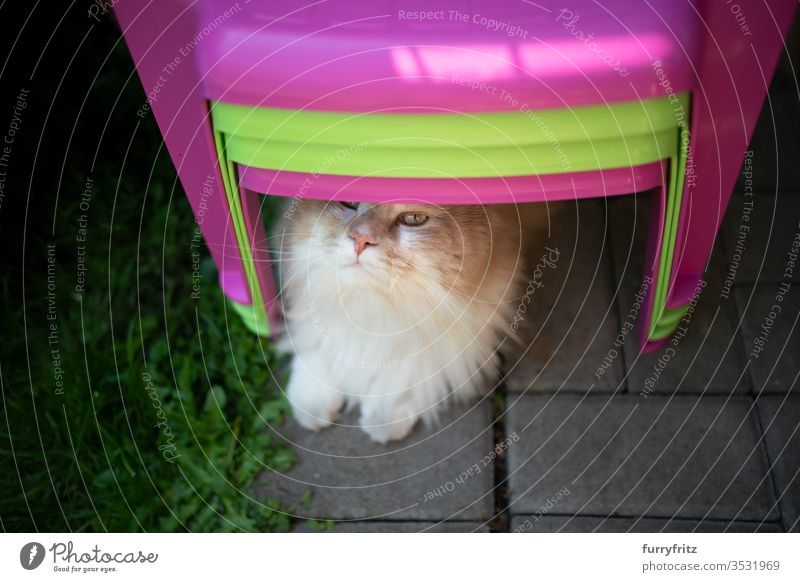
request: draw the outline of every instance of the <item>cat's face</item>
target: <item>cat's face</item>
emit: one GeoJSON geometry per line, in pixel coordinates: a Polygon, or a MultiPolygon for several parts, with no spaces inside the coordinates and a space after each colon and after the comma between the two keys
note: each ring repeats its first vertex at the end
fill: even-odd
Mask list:
{"type": "Polygon", "coordinates": [[[467,293],[475,289],[485,275],[492,246],[493,233],[488,208],[477,206],[448,206],[397,204],[346,203],[334,201],[303,200],[289,223],[292,245],[292,261],[307,268],[306,276],[334,277],[339,289],[375,289],[390,293],[456,290],[467,293]]]}

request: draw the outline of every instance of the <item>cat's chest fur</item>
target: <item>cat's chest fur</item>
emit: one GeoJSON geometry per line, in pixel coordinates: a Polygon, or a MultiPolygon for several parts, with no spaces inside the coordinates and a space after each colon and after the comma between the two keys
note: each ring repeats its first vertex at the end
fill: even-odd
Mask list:
{"type": "Polygon", "coordinates": [[[289,327],[296,353],[302,358],[302,353],[322,353],[327,357],[325,381],[344,392],[349,404],[362,405],[382,397],[392,402],[406,398],[413,400],[425,419],[435,418],[437,409],[450,397],[467,400],[490,389],[488,379],[496,375],[497,358],[495,350],[502,341],[503,330],[509,317],[507,305],[447,294],[423,302],[391,293],[334,292],[319,296],[308,295],[290,312],[289,327]]]}
{"type": "Polygon", "coordinates": [[[470,400],[489,391],[498,377],[498,349],[506,339],[520,291],[520,224],[513,207],[434,207],[430,206],[333,204],[305,201],[287,228],[289,245],[281,255],[287,341],[295,355],[287,392],[296,419],[306,428],[316,430],[335,423],[343,406],[360,409],[360,426],[379,443],[405,437],[418,419],[435,420],[438,411],[451,399],[470,400]]]}

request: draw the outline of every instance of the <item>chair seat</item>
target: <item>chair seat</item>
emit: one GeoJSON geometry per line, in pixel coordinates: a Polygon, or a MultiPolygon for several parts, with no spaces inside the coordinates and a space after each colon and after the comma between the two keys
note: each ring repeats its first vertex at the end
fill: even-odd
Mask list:
{"type": "Polygon", "coordinates": [[[397,204],[477,204],[547,202],[597,197],[599,193],[606,197],[648,190],[661,186],[664,181],[665,164],[661,162],[603,170],[531,176],[456,179],[390,178],[303,173],[264,169],[237,165],[240,187],[256,192],[285,197],[295,197],[356,202],[379,202],[390,201],[397,204]]]}
{"type": "Polygon", "coordinates": [[[633,2],[617,3],[612,10],[590,0],[578,0],[567,4],[546,0],[535,3],[478,0],[410,2],[378,0],[330,0],[306,6],[284,0],[231,5],[229,0],[210,0],[197,7],[198,35],[181,51],[195,59],[205,96],[210,100],[278,108],[341,111],[376,111],[403,107],[405,112],[452,110],[466,112],[561,108],[568,106],[663,97],[668,89],[678,94],[693,87],[693,63],[698,57],[698,19],[692,4],[685,2],[660,3],[655,7],[633,2]]]}
{"type": "Polygon", "coordinates": [[[211,108],[214,130],[221,134],[228,159],[237,163],[260,168],[319,174],[408,178],[471,178],[540,175],[625,167],[650,163],[674,156],[678,146],[678,112],[688,111],[688,97],[682,94],[674,104],[668,98],[540,111],[533,116],[520,112],[465,114],[412,114],[404,115],[373,113],[357,115],[341,112],[298,111],[217,103],[211,108]]]}

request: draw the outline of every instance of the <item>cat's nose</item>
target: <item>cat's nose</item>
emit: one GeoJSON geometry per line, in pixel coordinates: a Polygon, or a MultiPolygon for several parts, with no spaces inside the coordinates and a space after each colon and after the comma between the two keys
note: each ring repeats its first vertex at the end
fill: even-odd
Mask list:
{"type": "Polygon", "coordinates": [[[353,230],[348,233],[355,243],[355,251],[358,258],[368,245],[374,245],[379,244],[377,240],[372,234],[363,232],[358,230],[353,230]]]}

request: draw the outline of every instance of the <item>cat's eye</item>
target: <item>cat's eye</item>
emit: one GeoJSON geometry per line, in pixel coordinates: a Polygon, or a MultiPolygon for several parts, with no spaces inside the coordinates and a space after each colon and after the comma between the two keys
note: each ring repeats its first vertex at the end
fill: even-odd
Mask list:
{"type": "Polygon", "coordinates": [[[350,202],[340,201],[340,204],[348,209],[357,210],[358,204],[359,203],[350,202]]]}
{"type": "Polygon", "coordinates": [[[422,225],[428,220],[428,216],[423,214],[417,213],[407,213],[400,215],[399,220],[404,225],[413,227],[422,225]]]}

